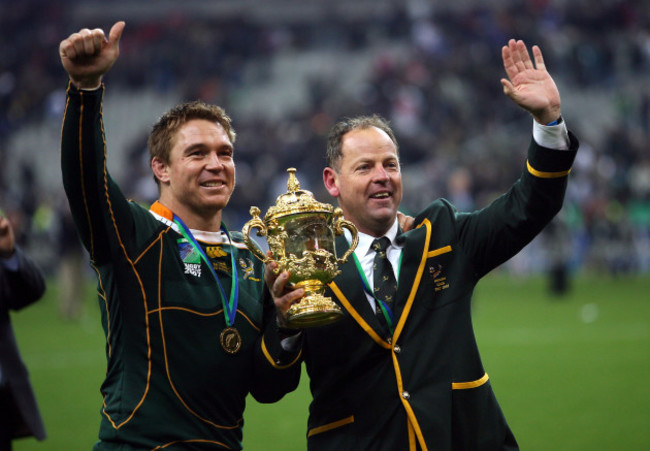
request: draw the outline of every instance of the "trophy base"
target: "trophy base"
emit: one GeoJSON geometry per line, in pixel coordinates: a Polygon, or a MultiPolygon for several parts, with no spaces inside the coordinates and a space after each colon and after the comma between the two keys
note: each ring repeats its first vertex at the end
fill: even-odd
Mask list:
{"type": "Polygon", "coordinates": [[[287,327],[300,329],[305,328],[316,327],[330,324],[339,320],[343,317],[343,313],[340,307],[329,298],[316,293],[307,295],[301,299],[299,303],[295,304],[288,310],[286,319],[287,321],[287,327]]]}

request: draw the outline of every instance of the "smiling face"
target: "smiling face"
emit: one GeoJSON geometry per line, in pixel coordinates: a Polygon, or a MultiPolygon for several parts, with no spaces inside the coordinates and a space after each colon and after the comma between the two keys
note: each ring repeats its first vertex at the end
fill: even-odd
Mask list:
{"type": "Polygon", "coordinates": [[[402,197],[402,187],[401,174],[396,146],[386,132],[374,126],[350,131],[343,136],[341,149],[342,153],[337,165],[337,169],[330,167],[325,168],[323,176],[325,186],[330,194],[337,198],[346,219],[354,223],[359,231],[376,237],[381,236],[393,225],[402,197]]]}
{"type": "Polygon", "coordinates": [[[160,202],[175,213],[191,228],[209,231],[219,230],[221,219],[221,210],[226,206],[235,187],[235,167],[233,157],[233,145],[223,125],[204,119],[193,119],[183,124],[174,135],[168,163],[157,157],[152,158],[152,168],[160,186],[160,202]]]}

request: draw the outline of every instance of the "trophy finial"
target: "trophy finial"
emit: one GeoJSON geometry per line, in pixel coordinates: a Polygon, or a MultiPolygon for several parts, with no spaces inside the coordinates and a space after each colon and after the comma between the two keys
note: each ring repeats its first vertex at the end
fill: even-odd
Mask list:
{"type": "Polygon", "coordinates": [[[295,175],[296,169],[294,168],[288,168],[287,171],[289,174],[289,178],[287,183],[287,187],[289,192],[294,193],[300,190],[300,184],[296,176],[295,175]]]}

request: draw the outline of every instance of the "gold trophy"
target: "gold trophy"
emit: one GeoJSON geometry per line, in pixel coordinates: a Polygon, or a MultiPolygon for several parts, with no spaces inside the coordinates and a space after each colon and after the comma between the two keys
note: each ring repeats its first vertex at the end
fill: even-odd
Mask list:
{"type": "Polygon", "coordinates": [[[291,274],[289,282],[297,288],[303,287],[306,293],[299,302],[292,305],[287,314],[287,327],[304,328],[326,325],[343,317],[342,309],[328,297],[324,296],[325,287],[340,273],[338,265],[345,263],[358,244],[358,234],[356,228],[351,222],[344,220],[342,210],[331,205],[316,201],[311,192],[300,189],[300,185],[295,175],[295,168],[288,168],[289,177],[287,184],[288,191],[277,198],[276,205],[269,208],[264,220],[260,219],[260,209],[254,205],[250,209],[250,213],[253,218],[246,223],[242,230],[244,241],[253,254],[265,263],[272,259],[277,262],[276,274],[286,270],[291,274]],[[340,259],[335,256],[334,236],[342,234],[345,227],[352,233],[352,242],[349,248],[340,259]],[[267,257],[251,239],[249,234],[252,227],[258,229],[257,236],[266,236],[273,258],[267,257]]]}

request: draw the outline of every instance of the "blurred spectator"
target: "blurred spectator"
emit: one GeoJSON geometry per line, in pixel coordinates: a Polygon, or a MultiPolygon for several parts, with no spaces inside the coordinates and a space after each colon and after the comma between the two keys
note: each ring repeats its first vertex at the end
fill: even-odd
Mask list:
{"type": "Polygon", "coordinates": [[[41,441],[47,436],[29,379],[28,372],[20,356],[9,314],[9,310],[19,310],[39,300],[45,292],[45,282],[41,271],[16,243],[13,228],[8,220],[0,210],[0,450],[11,451],[12,441],[17,438],[32,436],[41,441]]]}
{"type": "Polygon", "coordinates": [[[59,310],[61,317],[67,320],[78,320],[83,313],[84,293],[86,285],[86,256],[76,229],[67,201],[64,198],[56,212],[56,236],[58,268],[59,310]]]}

